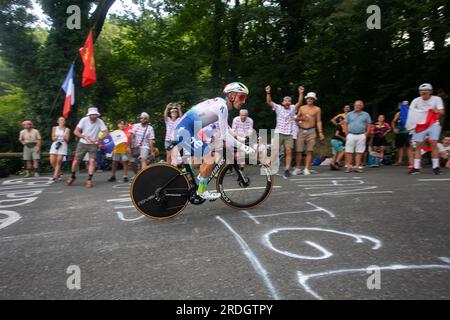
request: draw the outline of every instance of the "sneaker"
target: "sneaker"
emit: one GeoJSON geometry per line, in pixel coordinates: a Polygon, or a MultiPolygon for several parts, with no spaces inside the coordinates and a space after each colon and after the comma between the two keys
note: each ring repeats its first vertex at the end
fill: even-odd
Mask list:
{"type": "Polygon", "coordinates": [[[352,167],[346,167],[345,173],[351,173],[352,171],[352,167]]]}
{"type": "Polygon", "coordinates": [[[408,167],[409,171],[410,170],[414,169],[414,165],[413,164],[409,164],[408,167]]]}
{"type": "Polygon", "coordinates": [[[40,177],[40,175],[37,171],[36,173],[35,171],[34,176],[36,178],[40,177]]]}
{"type": "Polygon", "coordinates": [[[94,184],[93,186],[93,181],[91,180],[87,180],[85,184],[86,188],[93,188],[94,184]]]}
{"type": "Polygon", "coordinates": [[[311,171],[308,169],[304,169],[303,174],[303,175],[307,176],[311,175],[311,171]]]}
{"type": "Polygon", "coordinates": [[[286,170],[284,174],[285,179],[286,178],[288,178],[292,177],[292,175],[290,171],[291,170],[286,170]]]}
{"type": "Polygon", "coordinates": [[[297,168],[293,171],[293,175],[296,176],[301,175],[303,171],[301,169],[297,169],[297,168]]]}
{"type": "Polygon", "coordinates": [[[24,177],[25,178],[29,178],[30,176],[30,172],[28,171],[26,171],[26,173],[24,177]]]}
{"type": "Polygon", "coordinates": [[[440,168],[437,168],[433,169],[434,176],[435,175],[441,175],[441,171],[440,168]]]}
{"type": "Polygon", "coordinates": [[[214,201],[220,198],[221,196],[221,194],[216,192],[212,192],[206,191],[205,192],[200,194],[200,193],[197,192],[197,195],[203,199],[205,200],[214,201]]]}
{"type": "Polygon", "coordinates": [[[129,178],[127,177],[123,177],[123,181],[124,183],[128,183],[129,182],[129,178]]]}
{"type": "Polygon", "coordinates": [[[413,168],[413,169],[410,170],[409,175],[416,175],[420,174],[420,170],[418,169],[413,168]]]}
{"type": "Polygon", "coordinates": [[[353,170],[357,173],[363,173],[363,167],[359,167],[357,168],[356,168],[353,170]]]}
{"type": "Polygon", "coordinates": [[[73,185],[74,181],[75,183],[76,178],[71,176],[70,176],[66,182],[67,185],[69,186],[73,185]]]}
{"type": "Polygon", "coordinates": [[[116,178],[117,177],[113,176],[109,178],[108,181],[109,182],[116,182],[116,178]]]}

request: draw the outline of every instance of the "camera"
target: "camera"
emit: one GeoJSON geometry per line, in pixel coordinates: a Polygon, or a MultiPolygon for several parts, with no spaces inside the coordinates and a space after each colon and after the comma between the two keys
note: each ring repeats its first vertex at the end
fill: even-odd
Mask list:
{"type": "Polygon", "coordinates": [[[58,150],[60,150],[58,149],[62,146],[62,142],[58,141],[55,146],[55,149],[58,150]]]}

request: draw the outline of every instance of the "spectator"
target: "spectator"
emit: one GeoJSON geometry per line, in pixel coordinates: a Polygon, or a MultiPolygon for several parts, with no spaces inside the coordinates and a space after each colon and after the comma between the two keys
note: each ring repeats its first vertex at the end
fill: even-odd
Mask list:
{"type": "Polygon", "coordinates": [[[307,105],[301,107],[296,118],[299,127],[299,131],[297,139],[296,152],[296,168],[293,175],[298,175],[302,173],[301,167],[302,155],[306,150],[307,154],[304,172],[303,173],[306,177],[311,174],[310,168],[311,169],[317,137],[317,130],[318,130],[320,139],[322,142],[325,138],[323,132],[321,108],[315,105],[317,99],[317,95],[311,91],[305,98],[307,102],[307,105]]]}
{"type": "Polygon", "coordinates": [[[366,144],[370,131],[370,126],[372,122],[370,115],[367,112],[363,111],[364,105],[364,101],[359,100],[354,103],[354,110],[346,115],[345,120],[341,122],[347,136],[345,152],[346,150],[346,173],[351,173],[353,166],[353,156],[356,152],[355,161],[355,171],[362,174],[362,157],[366,150],[366,144]]]}
{"type": "Polygon", "coordinates": [[[129,161],[135,162],[139,159],[142,170],[147,167],[147,162],[149,159],[150,153],[154,159],[155,156],[153,142],[155,136],[153,127],[149,125],[150,117],[147,113],[143,112],[140,117],[140,123],[133,125],[133,127],[130,131],[131,137],[131,151],[132,157],[129,161]]]}
{"type": "Polygon", "coordinates": [[[409,130],[414,130],[413,140],[416,144],[414,168],[408,173],[412,175],[420,174],[422,158],[421,152],[423,143],[427,137],[429,137],[431,146],[433,171],[436,176],[441,174],[440,170],[439,153],[437,146],[442,130],[442,127],[440,123],[440,117],[446,112],[442,98],[432,95],[433,91],[433,88],[431,84],[422,84],[419,88],[420,97],[415,99],[410,106],[406,128],[409,130]]]}
{"type": "Polygon", "coordinates": [[[409,101],[405,101],[400,104],[400,111],[396,113],[394,118],[391,123],[391,128],[393,128],[395,135],[395,146],[398,152],[398,159],[394,166],[402,166],[405,153],[408,157],[408,162],[411,167],[413,163],[413,154],[411,144],[411,137],[406,127],[406,123],[408,115],[409,109],[409,101]]]}
{"type": "Polygon", "coordinates": [[[337,171],[340,167],[340,163],[344,157],[345,153],[346,134],[345,133],[343,128],[339,120],[339,124],[336,127],[335,135],[334,136],[331,141],[333,157],[332,159],[332,163],[330,165],[331,169],[337,171]]]}
{"type": "Polygon", "coordinates": [[[240,116],[235,118],[232,123],[232,135],[240,141],[243,142],[247,141],[248,137],[249,139],[253,133],[254,127],[254,121],[249,116],[249,111],[244,109],[240,111],[240,116]]]}
{"type": "Polygon", "coordinates": [[[52,128],[52,143],[50,151],[50,163],[54,170],[53,181],[61,181],[61,168],[63,159],[67,156],[68,148],[68,144],[70,137],[70,129],[65,126],[66,121],[64,117],[60,117],[58,120],[58,125],[52,128]]]}
{"type": "Polygon", "coordinates": [[[443,138],[441,143],[438,144],[439,155],[442,163],[447,169],[450,169],[450,136],[446,136],[448,137],[443,138]]]}
{"type": "Polygon", "coordinates": [[[33,123],[29,120],[25,120],[22,124],[24,129],[20,132],[19,139],[20,143],[24,146],[23,151],[23,160],[26,161],[26,172],[25,177],[30,177],[31,174],[34,173],[34,177],[39,177],[39,164],[42,141],[41,135],[38,130],[33,128],[33,123]]]}
{"type": "Polygon", "coordinates": [[[276,123],[277,121],[275,132],[276,137],[272,140],[272,152],[275,151],[272,155],[272,159],[278,162],[279,147],[284,146],[285,150],[285,168],[284,177],[292,177],[290,171],[292,163],[292,151],[294,146],[293,143],[292,130],[298,108],[299,108],[303,101],[304,88],[299,86],[299,100],[296,105],[292,105],[292,97],[285,97],[280,105],[273,102],[271,95],[271,86],[265,87],[266,93],[266,99],[267,103],[276,113],[276,123]],[[279,146],[274,146],[276,140],[279,140],[279,146]]]}
{"type": "MultiPolygon", "coordinates": [[[[128,158],[129,140],[128,143],[121,144],[115,147],[112,156],[112,177],[107,181],[112,182],[116,182],[116,172],[119,164],[121,164],[123,168],[123,183],[129,183],[128,172],[128,166],[129,156],[128,158]]],[[[119,120],[117,123],[118,129],[122,131],[126,134],[126,129],[128,125],[127,121],[123,120],[119,120]]]]}
{"type": "Polygon", "coordinates": [[[84,185],[88,188],[93,188],[93,177],[96,167],[96,160],[99,140],[98,137],[101,132],[105,137],[109,134],[106,126],[103,120],[99,119],[100,115],[97,108],[93,107],[89,107],[86,117],[82,118],[74,131],[74,135],[80,138],[76,151],[76,156],[72,164],[72,174],[67,181],[67,186],[72,186],[76,179],[76,172],[80,162],[81,162],[86,154],[89,153],[88,179],[84,185]]]}
{"type": "Polygon", "coordinates": [[[348,105],[347,104],[344,108],[344,113],[342,113],[334,117],[331,121],[332,122],[334,126],[338,126],[338,124],[345,119],[346,115],[351,111],[351,107],[348,105]]]}
{"type": "Polygon", "coordinates": [[[380,154],[380,161],[382,162],[384,159],[385,145],[386,147],[387,143],[386,137],[392,130],[389,124],[385,122],[385,116],[383,115],[379,115],[377,123],[376,121],[372,127],[372,133],[373,137],[371,145],[373,151],[374,151],[380,154]]]}
{"type": "MultiPolygon", "coordinates": [[[[166,126],[165,147],[166,151],[169,148],[173,140],[174,140],[173,135],[174,130],[178,122],[183,115],[180,104],[176,104],[170,103],[166,107],[164,114],[164,118],[166,126]],[[168,114],[170,110],[170,115],[168,114]]],[[[167,151],[166,158],[166,163],[172,163],[172,151],[167,151]]]]}

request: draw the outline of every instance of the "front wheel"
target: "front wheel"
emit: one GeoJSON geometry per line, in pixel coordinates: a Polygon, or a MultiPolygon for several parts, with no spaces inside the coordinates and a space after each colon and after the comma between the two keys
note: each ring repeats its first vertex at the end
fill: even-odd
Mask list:
{"type": "Polygon", "coordinates": [[[238,210],[247,210],[252,209],[260,205],[268,198],[272,191],[273,187],[273,178],[269,167],[260,164],[258,165],[248,165],[242,168],[236,165],[232,165],[224,166],[219,173],[217,181],[217,189],[222,195],[221,200],[227,205],[238,210]]]}

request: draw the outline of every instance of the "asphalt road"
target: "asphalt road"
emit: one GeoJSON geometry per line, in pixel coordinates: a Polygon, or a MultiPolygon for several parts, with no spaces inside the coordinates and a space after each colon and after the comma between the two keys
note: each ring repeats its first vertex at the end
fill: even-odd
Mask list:
{"type": "Polygon", "coordinates": [[[191,206],[175,220],[159,222],[142,217],[132,206],[129,196],[129,184],[105,182],[109,176],[105,173],[95,175],[95,189],[89,190],[83,186],[85,176],[81,175],[75,185],[69,188],[62,183],[50,183],[49,177],[25,179],[16,177],[0,180],[0,299],[231,299],[450,299],[450,171],[436,178],[427,170],[420,176],[407,176],[404,168],[385,167],[357,175],[318,169],[319,173],[309,177],[277,178],[275,192],[261,208],[247,212],[235,212],[219,201],[198,207],[191,206]]]}

